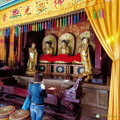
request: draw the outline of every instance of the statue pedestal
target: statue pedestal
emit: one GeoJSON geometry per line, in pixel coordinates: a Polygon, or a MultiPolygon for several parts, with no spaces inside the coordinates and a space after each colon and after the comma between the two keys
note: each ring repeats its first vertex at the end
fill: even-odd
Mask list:
{"type": "Polygon", "coordinates": [[[52,76],[53,75],[67,75],[65,76],[70,75],[70,65],[68,64],[52,64],[53,68],[52,76]]]}
{"type": "Polygon", "coordinates": [[[51,64],[49,63],[40,63],[38,67],[39,71],[43,73],[44,74],[51,74],[51,64]]]}
{"type": "Polygon", "coordinates": [[[76,64],[72,64],[69,66],[73,68],[70,68],[73,70],[72,75],[73,76],[75,76],[83,72],[84,72],[84,66],[82,65],[76,64]]]}
{"type": "Polygon", "coordinates": [[[38,71],[34,70],[35,71],[32,70],[28,70],[30,71],[26,71],[25,75],[26,73],[26,76],[34,76],[34,74],[38,71]]]}

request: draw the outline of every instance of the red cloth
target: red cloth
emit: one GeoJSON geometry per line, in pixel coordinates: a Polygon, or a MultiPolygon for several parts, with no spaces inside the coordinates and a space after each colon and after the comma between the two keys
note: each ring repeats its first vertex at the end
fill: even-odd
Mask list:
{"type": "Polygon", "coordinates": [[[41,55],[39,60],[47,61],[52,62],[52,57],[54,57],[50,54],[46,54],[48,55],[41,55]]]}
{"type": "Polygon", "coordinates": [[[76,54],[75,56],[71,56],[64,54],[60,54],[56,56],[52,56],[51,54],[43,55],[41,55],[39,60],[49,61],[50,62],[61,61],[69,63],[73,61],[76,61],[81,62],[81,60],[80,53],[76,54]]]}

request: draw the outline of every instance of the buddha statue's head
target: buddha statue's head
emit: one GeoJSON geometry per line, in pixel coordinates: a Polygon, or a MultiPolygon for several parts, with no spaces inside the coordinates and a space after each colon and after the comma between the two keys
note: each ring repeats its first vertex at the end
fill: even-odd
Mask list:
{"type": "Polygon", "coordinates": [[[31,46],[33,48],[35,48],[36,44],[34,43],[32,43],[31,46]]]}
{"type": "Polygon", "coordinates": [[[46,47],[51,47],[51,43],[52,44],[50,41],[46,41],[45,43],[46,47]]]}
{"type": "Polygon", "coordinates": [[[67,46],[68,42],[65,40],[60,41],[62,42],[62,46],[67,46]]]}
{"type": "Polygon", "coordinates": [[[81,39],[81,42],[85,44],[88,43],[89,39],[88,41],[88,38],[84,37],[81,39]]]}

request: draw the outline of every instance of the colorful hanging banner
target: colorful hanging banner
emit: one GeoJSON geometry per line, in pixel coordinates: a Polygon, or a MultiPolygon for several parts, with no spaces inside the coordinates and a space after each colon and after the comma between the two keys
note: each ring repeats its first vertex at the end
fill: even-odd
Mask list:
{"type": "Polygon", "coordinates": [[[27,1],[12,7],[4,10],[0,12],[0,28],[8,27],[13,25],[17,25],[20,24],[34,21],[56,16],[70,12],[81,9],[87,7],[104,2],[104,0],[27,0],[27,1]]]}
{"type": "Polygon", "coordinates": [[[0,31],[0,60],[4,60],[4,42],[5,44],[4,39],[4,31],[0,31]]]}

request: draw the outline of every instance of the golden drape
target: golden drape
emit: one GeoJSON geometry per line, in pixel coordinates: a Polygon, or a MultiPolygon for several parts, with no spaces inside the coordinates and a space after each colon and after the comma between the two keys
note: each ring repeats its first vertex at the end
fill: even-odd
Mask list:
{"type": "Polygon", "coordinates": [[[92,26],[96,34],[100,41],[100,42],[107,53],[112,60],[113,61],[112,64],[111,76],[110,87],[109,106],[108,111],[108,116],[107,114],[108,120],[120,120],[120,14],[120,1],[118,0],[106,0],[105,3],[100,4],[92,6],[92,7],[85,8],[86,11],[92,26]],[[100,18],[100,14],[99,11],[102,11],[102,16],[100,18]],[[94,13],[94,18],[93,16],[94,13]],[[104,9],[104,13],[103,11],[104,9]]]}

